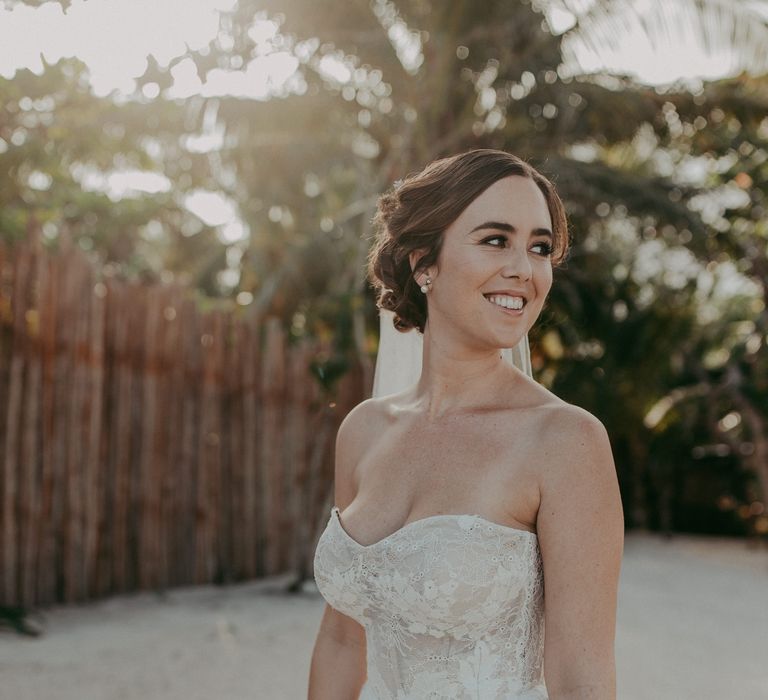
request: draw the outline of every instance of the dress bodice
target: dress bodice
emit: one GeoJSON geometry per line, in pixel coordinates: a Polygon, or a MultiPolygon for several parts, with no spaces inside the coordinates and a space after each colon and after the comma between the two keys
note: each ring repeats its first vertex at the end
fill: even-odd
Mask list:
{"type": "Polygon", "coordinates": [[[543,678],[544,605],[542,563],[536,533],[501,525],[477,515],[438,514],[410,522],[389,536],[370,545],[361,545],[345,530],[335,505],[315,551],[314,572],[319,591],[330,605],[363,625],[366,634],[367,678],[358,700],[548,700],[543,678]]]}

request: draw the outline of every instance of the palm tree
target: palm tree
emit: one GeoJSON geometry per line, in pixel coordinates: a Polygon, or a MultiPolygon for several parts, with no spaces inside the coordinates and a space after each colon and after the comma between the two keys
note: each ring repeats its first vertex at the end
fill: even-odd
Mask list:
{"type": "MultiPolygon", "coordinates": [[[[312,277],[318,287],[302,289],[280,308],[287,313],[303,303],[303,297],[350,291],[365,299],[362,263],[367,247],[368,226],[377,194],[395,179],[436,157],[475,145],[511,149],[555,176],[569,208],[576,243],[570,264],[560,272],[549,319],[543,319],[540,352],[553,345],[552,336],[565,336],[564,347],[577,348],[595,338],[608,339],[603,353],[615,363],[603,369],[610,384],[599,391],[600,411],[623,418],[613,430],[631,468],[624,481],[635,486],[629,521],[642,526],[647,521],[644,490],[647,435],[636,429],[659,396],[670,389],[668,373],[657,371],[695,328],[694,285],[667,294],[657,289],[657,302],[672,306],[665,326],[661,313],[634,303],[640,285],[618,279],[607,265],[614,230],[629,223],[637,245],[652,234],[666,247],[684,247],[705,265],[719,248],[708,223],[690,203],[711,185],[677,179],[674,166],[729,147],[711,140],[737,118],[741,129],[756,131],[765,111],[765,91],[746,75],[708,85],[695,93],[683,86],[656,91],[626,76],[580,73],[580,57],[610,53],[630,31],[640,32],[652,48],[668,40],[681,17],[706,50],[729,45],[740,62],[759,70],[765,69],[768,27],[756,4],[731,4],[720,1],[654,2],[553,0],[548,2],[425,3],[421,1],[317,2],[282,0],[255,3],[241,0],[227,25],[241,63],[249,61],[255,49],[249,30],[260,10],[280,25],[275,50],[291,50],[299,59],[300,93],[254,105],[221,96],[219,112],[232,141],[226,157],[239,175],[233,196],[242,203],[272,197],[291,214],[292,229],[269,220],[264,209],[245,211],[254,236],[251,264],[260,265],[258,279],[296,280],[302,268],[295,255],[274,256],[293,235],[298,250],[314,248],[331,233],[340,268],[326,260],[325,274],[312,277]],[[556,13],[570,13],[573,26],[558,35],[551,28],[556,13]],[[308,197],[301,187],[309,172],[316,193],[308,197]],[[663,152],[674,167],[667,173],[655,157],[663,152]],[[598,255],[588,249],[593,237],[602,242],[598,255]],[[626,315],[620,326],[615,319],[617,301],[626,315]],[[631,350],[645,350],[642,364],[631,350]]],[[[359,354],[364,357],[364,328],[374,320],[371,303],[353,309],[359,354]]],[[[594,377],[560,371],[557,381],[574,394],[594,377]]],[[[261,288],[275,291],[290,285],[275,283],[261,288]]],[[[260,301],[268,309],[271,297],[262,295],[260,301]]]]}
{"type": "MultiPolygon", "coordinates": [[[[575,245],[569,263],[560,269],[548,311],[533,340],[542,377],[565,396],[591,396],[589,408],[617,419],[613,428],[630,492],[629,524],[645,525],[648,510],[646,462],[652,437],[669,423],[639,429],[651,408],[684,379],[679,367],[700,365],[695,354],[704,335],[697,318],[701,307],[693,277],[724,253],[741,257],[743,274],[766,280],[760,261],[767,234],[757,215],[766,178],[764,163],[766,80],[745,74],[692,88],[681,85],[656,90],[625,76],[586,72],[586,56],[609,54],[633,29],[652,46],[668,41],[684,16],[687,32],[709,50],[728,45],[741,65],[765,71],[768,28],[761,3],[730,3],[725,0],[646,0],[567,0],[428,3],[423,0],[317,0],[242,0],[222,18],[222,42],[178,60],[193,60],[203,78],[212,68],[256,77],[263,57],[295,62],[297,71],[285,84],[272,86],[272,99],[254,100],[231,95],[208,96],[180,105],[165,101],[112,110],[105,121],[131,124],[125,149],[139,157],[141,139],[148,130],[164,144],[158,160],[175,189],[150,209],[168,231],[161,264],[178,272],[199,264],[197,277],[209,292],[226,260],[225,247],[208,228],[204,238],[190,237],[177,196],[196,186],[220,190],[236,202],[249,235],[240,264],[240,290],[254,293],[253,314],[279,313],[287,324],[302,314],[310,328],[345,318],[338,351],[351,341],[370,373],[370,332],[376,317],[362,271],[376,195],[396,179],[436,157],[474,146],[501,147],[520,154],[554,177],[568,206],[575,245]],[[689,278],[680,286],[644,279],[634,250],[656,250],[664,258],[690,253],[689,278]],[[737,177],[750,204],[714,214],[701,207],[701,194],[732,187],[737,177]],[[223,131],[223,146],[203,155],[180,146],[213,115],[223,131]],[[738,169],[743,140],[754,145],[749,167],[738,169]],[[554,32],[555,20],[567,14],[572,24],[565,32],[554,32]],[[705,174],[698,179],[682,175],[695,166],[705,174]],[[738,158],[729,171],[722,169],[735,152],[738,158]]],[[[741,387],[731,400],[747,397],[755,417],[737,441],[756,440],[768,408],[742,388],[748,383],[742,362],[741,387]]],[[[127,208],[118,256],[133,260],[139,226],[135,208],[127,208]]],[[[169,72],[153,64],[141,81],[169,85],[169,72]]],[[[116,149],[113,143],[87,156],[95,163],[116,149]]],[[[79,216],[71,224],[76,236],[93,219],[79,216]]],[[[758,465],[764,495],[768,492],[768,474],[758,465]]],[[[714,385],[717,379],[703,366],[704,376],[714,385]]],[[[766,367],[763,359],[746,367],[766,367]]],[[[765,330],[764,315],[754,321],[765,330]]]]}

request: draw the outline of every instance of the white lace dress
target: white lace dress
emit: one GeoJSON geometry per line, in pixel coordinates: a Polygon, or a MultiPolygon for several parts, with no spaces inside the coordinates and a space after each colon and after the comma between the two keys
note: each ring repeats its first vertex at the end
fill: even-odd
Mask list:
{"type": "Polygon", "coordinates": [[[314,560],[314,576],[321,594],[330,605],[359,622],[366,629],[367,679],[358,700],[548,700],[543,678],[543,575],[537,534],[495,523],[477,515],[440,514],[413,521],[380,541],[366,546],[355,541],[345,530],[335,506],[317,545],[314,560]]]}

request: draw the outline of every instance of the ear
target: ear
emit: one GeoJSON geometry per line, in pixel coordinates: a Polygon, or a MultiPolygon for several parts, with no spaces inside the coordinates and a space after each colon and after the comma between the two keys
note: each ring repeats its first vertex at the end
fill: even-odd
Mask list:
{"type": "Polygon", "coordinates": [[[421,259],[427,253],[427,249],[419,249],[412,251],[409,255],[409,259],[410,265],[412,272],[415,271],[418,264],[421,259]]]}

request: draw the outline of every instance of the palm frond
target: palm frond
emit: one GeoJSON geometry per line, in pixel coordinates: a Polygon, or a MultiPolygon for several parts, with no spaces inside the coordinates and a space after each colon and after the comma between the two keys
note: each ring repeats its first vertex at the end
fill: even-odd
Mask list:
{"type": "Polygon", "coordinates": [[[663,0],[595,0],[591,3],[580,0],[538,0],[541,8],[573,14],[576,23],[563,33],[563,51],[569,63],[583,70],[583,63],[578,56],[591,55],[602,58],[620,50],[631,37],[635,43],[645,42],[652,52],[679,50],[686,46],[696,47],[708,55],[721,55],[731,64],[723,66],[728,73],[735,74],[743,71],[758,74],[768,71],[768,4],[756,1],[732,2],[732,0],[677,0],[670,2],[663,0]]]}

